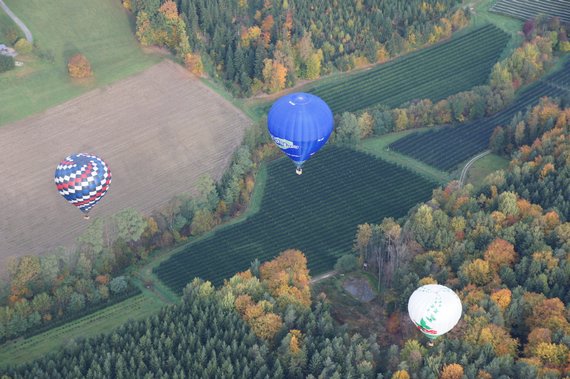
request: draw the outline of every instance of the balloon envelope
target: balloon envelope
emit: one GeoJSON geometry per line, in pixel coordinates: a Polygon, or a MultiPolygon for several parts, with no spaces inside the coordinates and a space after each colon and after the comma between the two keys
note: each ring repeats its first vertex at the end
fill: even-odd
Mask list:
{"type": "Polygon", "coordinates": [[[416,289],[412,294],[408,302],[408,308],[409,316],[421,332],[429,338],[433,339],[450,331],[457,323],[461,317],[462,313],[462,305],[458,296],[449,288],[441,285],[433,284],[429,284],[416,289]]]}
{"type": "Polygon", "coordinates": [[[79,208],[82,212],[86,213],[105,195],[109,188],[111,181],[111,173],[105,162],[97,156],[83,153],[71,155],[64,159],[57,167],[55,173],[55,183],[60,194],[70,203],[79,208]]]}
{"type": "Polygon", "coordinates": [[[294,93],[283,96],[272,105],[268,115],[268,129],[271,136],[276,145],[299,167],[311,156],[319,150],[327,141],[333,129],[334,121],[332,112],[326,103],[320,98],[314,95],[306,93],[294,93]]]}

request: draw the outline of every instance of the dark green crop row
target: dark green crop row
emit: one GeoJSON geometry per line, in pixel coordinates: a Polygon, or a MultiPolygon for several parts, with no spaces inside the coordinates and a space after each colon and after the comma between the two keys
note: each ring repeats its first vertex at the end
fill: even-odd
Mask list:
{"type": "Polygon", "coordinates": [[[535,18],[536,16],[540,14],[559,17],[562,22],[570,23],[570,2],[563,0],[497,0],[490,9],[493,12],[499,13],[523,20],[524,21],[535,18]]]}
{"type": "Polygon", "coordinates": [[[436,101],[486,82],[492,68],[509,40],[509,35],[493,25],[486,25],[445,42],[402,57],[382,65],[334,81],[307,87],[305,90],[321,97],[330,106],[334,113],[352,112],[379,104],[395,107],[410,100],[427,98],[436,101]]]}
{"type": "Polygon", "coordinates": [[[448,171],[455,169],[458,165],[478,153],[488,148],[490,138],[495,127],[499,125],[508,125],[515,114],[520,111],[525,112],[527,108],[537,104],[540,98],[545,96],[554,97],[566,96],[570,95],[570,89],[564,89],[565,84],[570,82],[570,61],[568,61],[562,69],[555,73],[548,76],[544,80],[534,84],[523,90],[512,104],[502,111],[490,117],[454,127],[449,127],[422,133],[413,133],[391,144],[390,148],[440,169],[448,171]]]}
{"type": "Polygon", "coordinates": [[[385,217],[401,217],[417,203],[428,199],[435,184],[412,172],[363,153],[344,148],[331,147],[319,153],[305,165],[303,175],[297,176],[290,160],[280,159],[269,164],[267,182],[260,211],[243,222],[220,230],[210,237],[189,245],[186,249],[160,265],[155,271],[160,279],[179,294],[185,285],[195,277],[201,277],[218,285],[235,273],[247,269],[252,261],[256,258],[263,262],[273,258],[288,248],[300,249],[307,257],[312,276],[330,270],[340,255],[350,253],[357,225],[366,222],[379,222],[385,217]]]}

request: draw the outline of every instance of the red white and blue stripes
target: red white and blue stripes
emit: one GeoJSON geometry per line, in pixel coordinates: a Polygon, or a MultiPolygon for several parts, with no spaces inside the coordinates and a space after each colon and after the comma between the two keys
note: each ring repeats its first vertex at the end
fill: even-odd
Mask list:
{"type": "Polygon", "coordinates": [[[87,214],[92,207],[105,195],[109,188],[111,181],[111,172],[105,162],[97,156],[83,153],[79,153],[66,157],[57,167],[55,173],[55,181],[58,191],[67,201],[76,206],[83,212],[87,214]]]}

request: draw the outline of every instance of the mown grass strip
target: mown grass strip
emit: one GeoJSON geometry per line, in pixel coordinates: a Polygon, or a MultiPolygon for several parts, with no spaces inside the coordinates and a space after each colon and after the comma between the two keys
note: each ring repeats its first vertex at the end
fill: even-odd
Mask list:
{"type": "Polygon", "coordinates": [[[76,338],[86,338],[110,331],[131,319],[140,319],[148,316],[158,311],[164,304],[148,291],[144,291],[143,293],[101,310],[43,333],[29,338],[10,341],[0,346],[0,366],[15,365],[27,362],[70,344],[76,338]]]}

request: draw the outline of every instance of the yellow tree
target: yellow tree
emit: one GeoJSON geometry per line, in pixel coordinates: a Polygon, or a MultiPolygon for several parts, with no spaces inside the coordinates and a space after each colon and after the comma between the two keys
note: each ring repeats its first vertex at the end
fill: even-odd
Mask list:
{"type": "Polygon", "coordinates": [[[410,376],[406,370],[398,370],[392,375],[391,379],[410,379],[410,376]]]}
{"type": "Polygon", "coordinates": [[[445,365],[442,370],[441,374],[440,379],[460,379],[462,378],[464,374],[464,370],[462,366],[456,363],[452,363],[454,364],[445,365]]]}
{"type": "Polygon", "coordinates": [[[492,293],[491,298],[499,307],[503,312],[509,305],[511,301],[511,292],[508,288],[504,288],[499,290],[492,293]]]}
{"type": "Polygon", "coordinates": [[[463,271],[466,276],[470,282],[478,286],[483,286],[489,283],[493,278],[493,273],[488,262],[481,259],[477,259],[464,266],[463,271]]]}
{"type": "Polygon", "coordinates": [[[287,71],[286,67],[282,64],[271,59],[267,58],[264,61],[264,66],[262,72],[265,86],[268,92],[272,93],[276,92],[285,88],[287,71]]]}
{"type": "Polygon", "coordinates": [[[263,283],[267,285],[271,294],[276,297],[277,301],[283,305],[291,303],[300,305],[303,307],[309,307],[311,302],[310,298],[309,277],[306,258],[303,253],[297,250],[290,249],[283,252],[274,260],[267,262],[260,266],[260,277],[263,283]]]}
{"type": "Polygon", "coordinates": [[[491,269],[497,272],[503,266],[508,266],[512,267],[516,260],[517,254],[514,249],[513,245],[507,241],[502,239],[495,239],[487,248],[484,254],[484,258],[489,264],[491,269]]]}
{"type": "Polygon", "coordinates": [[[306,76],[308,80],[318,79],[320,76],[322,60],[323,60],[323,53],[321,49],[320,49],[310,55],[306,62],[306,76]]]}
{"type": "Polygon", "coordinates": [[[503,328],[494,324],[489,324],[481,329],[478,342],[482,345],[489,343],[498,356],[509,356],[514,357],[517,355],[518,341],[510,336],[508,332],[503,328]]]}

